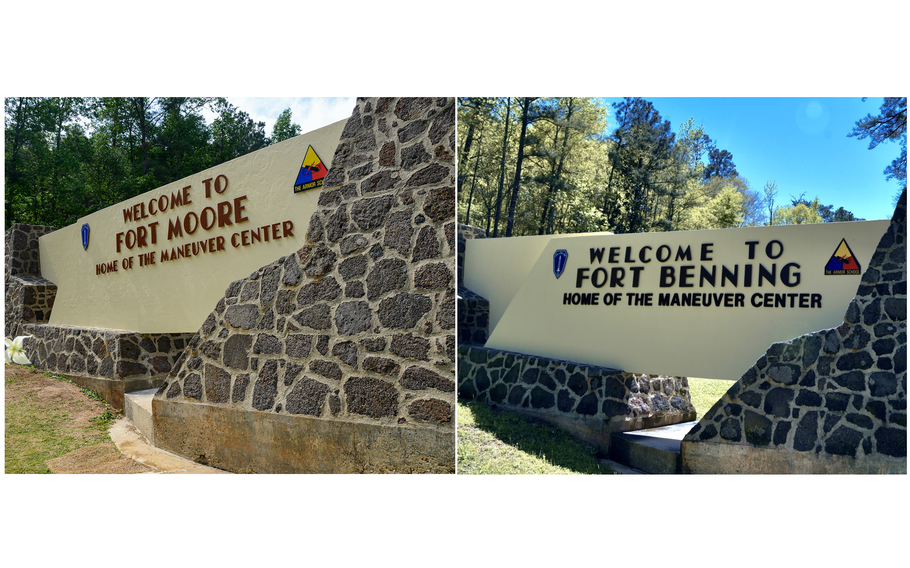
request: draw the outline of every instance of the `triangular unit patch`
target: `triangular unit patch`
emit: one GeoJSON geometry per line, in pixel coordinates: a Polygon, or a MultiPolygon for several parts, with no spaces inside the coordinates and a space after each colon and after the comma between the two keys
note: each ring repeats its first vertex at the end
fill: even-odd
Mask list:
{"type": "Polygon", "coordinates": [[[861,275],[861,266],[844,238],[842,239],[836,250],[828,261],[825,267],[825,275],[861,275]]]}
{"type": "Polygon", "coordinates": [[[296,180],[294,186],[294,192],[296,193],[321,187],[327,174],[327,169],[310,144],[308,148],[296,180]]]}

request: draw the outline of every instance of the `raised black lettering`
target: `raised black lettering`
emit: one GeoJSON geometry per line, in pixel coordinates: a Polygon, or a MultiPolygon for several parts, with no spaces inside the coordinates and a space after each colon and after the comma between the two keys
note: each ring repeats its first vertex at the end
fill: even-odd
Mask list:
{"type": "MultiPolygon", "coordinates": [[[[591,269],[587,268],[580,268],[577,270],[576,283],[576,288],[581,288],[583,280],[588,279],[587,272],[591,269]]],[[[258,228],[256,231],[256,235],[258,238],[258,228]]]]}
{"type": "Polygon", "coordinates": [[[763,281],[768,281],[772,287],[776,285],[776,264],[772,264],[770,271],[763,265],[759,264],[759,270],[758,281],[757,285],[761,288],[763,281]]]}
{"type": "Polygon", "coordinates": [[[695,265],[685,265],[680,268],[679,287],[694,287],[694,284],[689,281],[694,277],[694,273],[695,265]]]}
{"type": "Polygon", "coordinates": [[[801,267],[799,264],[791,262],[787,264],[782,268],[780,276],[783,284],[788,287],[794,287],[800,284],[800,274],[797,270],[801,267]]]}
{"type": "Polygon", "coordinates": [[[755,248],[759,241],[748,241],[744,243],[748,246],[749,250],[748,257],[750,260],[755,258],[755,248]]]}
{"type": "Polygon", "coordinates": [[[713,252],[713,243],[703,243],[701,246],[700,260],[704,262],[713,260],[710,256],[713,252]]]}
{"type": "Polygon", "coordinates": [[[780,257],[783,253],[784,248],[782,243],[777,240],[771,240],[766,246],[766,255],[771,259],[776,259],[780,257]],[[774,246],[776,242],[778,247],[778,251],[776,255],[773,254],[774,246]]]}
{"type": "Polygon", "coordinates": [[[674,267],[670,266],[662,266],[660,274],[659,287],[672,287],[675,283],[675,271],[674,267]]]}
{"type": "Polygon", "coordinates": [[[705,266],[703,264],[700,268],[699,285],[700,287],[704,287],[705,283],[709,283],[713,287],[715,287],[717,266],[715,265],[711,265],[710,270],[705,266]]]}

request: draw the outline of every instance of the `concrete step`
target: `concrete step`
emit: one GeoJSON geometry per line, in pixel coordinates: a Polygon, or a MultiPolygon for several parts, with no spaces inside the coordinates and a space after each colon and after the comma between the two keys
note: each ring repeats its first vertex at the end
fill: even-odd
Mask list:
{"type": "Polygon", "coordinates": [[[612,434],[610,444],[610,459],[643,472],[653,474],[672,474],[681,472],[680,447],[681,440],[696,423],[692,421],[663,427],[612,434]]]}
{"type": "Polygon", "coordinates": [[[112,426],[109,432],[111,439],[122,454],[148,467],[150,471],[144,472],[148,474],[227,474],[227,472],[193,462],[185,458],[151,445],[145,437],[127,418],[121,417],[112,426]]]}
{"type": "Polygon", "coordinates": [[[132,423],[139,431],[152,445],[156,444],[152,411],[152,401],[157,389],[148,389],[124,394],[124,416],[129,419],[132,423]]]}
{"type": "Polygon", "coordinates": [[[602,458],[604,459],[598,459],[599,463],[608,465],[618,474],[626,475],[630,475],[645,474],[645,472],[638,470],[610,459],[602,458]]]}

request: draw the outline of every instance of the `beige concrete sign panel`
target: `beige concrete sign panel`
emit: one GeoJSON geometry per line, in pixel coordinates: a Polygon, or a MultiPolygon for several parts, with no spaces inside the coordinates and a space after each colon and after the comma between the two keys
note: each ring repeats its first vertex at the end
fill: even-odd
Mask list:
{"type": "Polygon", "coordinates": [[[304,245],[309,219],[316,209],[322,181],[331,161],[346,121],[341,121],[230,161],[81,218],[77,223],[39,238],[42,275],[59,286],[50,324],[130,330],[146,333],[194,332],[198,330],[232,281],[248,276],[265,264],[292,253],[304,245]]]}
{"type": "MultiPolygon", "coordinates": [[[[473,252],[466,255],[465,280],[466,287],[488,300],[490,304],[490,331],[494,328],[515,295],[524,283],[526,277],[553,236],[545,235],[495,239],[466,240],[467,250],[473,252]],[[495,252],[487,250],[487,246],[495,246],[495,252]],[[481,243],[480,249],[474,249],[475,243],[481,243]]],[[[609,235],[614,233],[604,232],[602,233],[587,233],[588,236],[609,235]]]]}
{"type": "Polygon", "coordinates": [[[467,240],[465,285],[491,301],[491,329],[488,347],[616,368],[631,372],[737,380],[766,350],[770,344],[839,325],[872,255],[889,221],[861,222],[625,235],[593,234],[527,238],[467,240]],[[511,267],[531,266],[530,270],[510,272],[511,267]]]}

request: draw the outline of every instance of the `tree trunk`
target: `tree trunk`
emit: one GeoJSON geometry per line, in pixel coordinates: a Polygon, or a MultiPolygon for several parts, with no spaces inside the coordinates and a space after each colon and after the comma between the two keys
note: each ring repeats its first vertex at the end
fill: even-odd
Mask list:
{"type": "Polygon", "coordinates": [[[482,140],[483,138],[483,129],[481,132],[478,141],[479,150],[478,150],[474,168],[472,174],[472,182],[469,193],[468,200],[468,204],[464,224],[469,225],[470,223],[471,210],[473,199],[474,189],[476,184],[477,172],[482,152],[483,144],[482,140]]]}
{"type": "MultiPolygon", "coordinates": [[[[555,172],[551,177],[547,193],[546,200],[538,234],[552,234],[553,230],[555,207],[554,201],[558,189],[562,171],[567,151],[567,143],[570,132],[570,123],[574,109],[574,99],[569,97],[566,119],[566,124],[563,134],[563,142],[555,172]]],[[[558,138],[559,130],[557,126],[556,136],[554,139],[554,147],[558,142],[558,138]]]]}
{"type": "MultiPolygon", "coordinates": [[[[470,123],[468,130],[464,146],[461,155],[460,163],[467,163],[473,140],[474,130],[474,125],[470,123]]],[[[457,192],[460,196],[464,180],[468,174],[460,173],[458,174],[457,192]]]]}
{"type": "Polygon", "coordinates": [[[524,145],[528,121],[528,113],[530,105],[534,99],[529,97],[524,97],[521,103],[522,110],[521,127],[516,165],[516,171],[511,194],[507,223],[506,233],[506,237],[512,236],[514,221],[514,213],[518,195],[520,184],[524,145]]]}
{"type": "Polygon", "coordinates": [[[508,143],[508,134],[510,119],[511,98],[508,97],[506,107],[507,111],[505,123],[505,133],[503,139],[503,144],[499,182],[492,230],[493,230],[492,237],[494,238],[498,236],[498,227],[501,214],[501,206],[504,186],[505,165],[508,143]]]}

